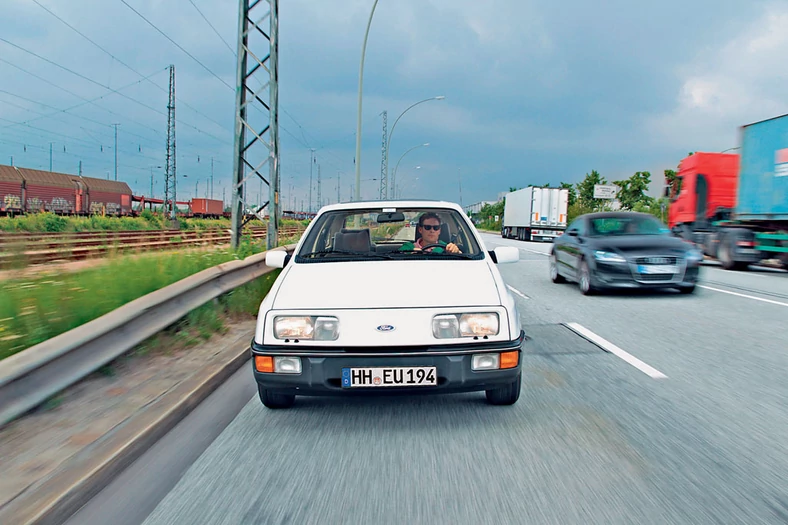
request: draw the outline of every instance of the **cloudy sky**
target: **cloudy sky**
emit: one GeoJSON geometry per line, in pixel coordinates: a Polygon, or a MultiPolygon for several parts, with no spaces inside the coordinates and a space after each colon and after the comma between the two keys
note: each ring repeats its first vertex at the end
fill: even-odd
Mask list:
{"type": "MultiPolygon", "coordinates": [[[[402,157],[397,176],[403,195],[471,203],[495,198],[511,186],[578,181],[593,168],[612,181],[646,169],[661,183],[663,169],[672,168],[690,151],[718,151],[738,146],[738,126],[788,112],[784,58],[788,53],[788,2],[700,0],[649,3],[614,0],[602,3],[573,0],[552,3],[523,0],[379,0],[372,24],[366,54],[363,109],[362,198],[377,198],[381,168],[382,111],[388,111],[388,126],[414,102],[440,95],[447,98],[418,105],[401,118],[391,141],[390,168],[402,157]]],[[[51,145],[53,170],[77,174],[81,160],[83,175],[115,178],[114,124],[118,124],[118,174],[139,194],[149,194],[152,169],[155,195],[161,198],[166,126],[168,64],[176,65],[179,199],[204,195],[213,160],[215,198],[229,185],[232,162],[238,1],[229,0],[1,0],[0,5],[0,163],[49,170],[51,145]]],[[[373,0],[280,0],[280,92],[281,182],[284,202],[307,207],[311,164],[313,208],[317,203],[317,169],[320,165],[322,201],[336,202],[338,180],[342,200],[350,199],[354,172],[357,89],[361,44],[373,0]],[[310,163],[310,148],[315,148],[316,163],[310,163]]],[[[261,186],[255,181],[249,189],[253,201],[261,186]]]]}

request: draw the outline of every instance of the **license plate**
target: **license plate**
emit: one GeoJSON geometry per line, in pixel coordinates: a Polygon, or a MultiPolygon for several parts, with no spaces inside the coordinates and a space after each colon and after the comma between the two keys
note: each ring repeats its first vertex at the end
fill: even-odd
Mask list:
{"type": "Polygon", "coordinates": [[[417,386],[437,386],[437,372],[436,367],[373,367],[369,368],[342,368],[342,388],[365,387],[394,387],[417,386]]]}
{"type": "Polygon", "coordinates": [[[670,265],[638,265],[638,272],[641,274],[672,274],[677,273],[677,267],[670,265]]]}

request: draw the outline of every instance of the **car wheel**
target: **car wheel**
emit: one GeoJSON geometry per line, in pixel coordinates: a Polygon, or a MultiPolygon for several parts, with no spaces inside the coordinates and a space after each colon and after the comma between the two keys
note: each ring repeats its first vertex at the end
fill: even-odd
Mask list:
{"type": "Polygon", "coordinates": [[[579,273],[579,284],[580,290],[583,295],[592,295],[595,291],[593,286],[591,282],[591,272],[586,261],[584,259],[581,263],[579,273]]]}
{"type": "Polygon", "coordinates": [[[521,376],[519,373],[516,380],[509,384],[499,388],[486,390],[486,397],[489,404],[498,406],[515,404],[519,398],[521,387],[521,376]]]}
{"type": "Polygon", "coordinates": [[[273,393],[269,390],[263,388],[258,383],[258,391],[260,399],[263,405],[270,409],[290,408],[295,402],[295,395],[273,393]]]}
{"type": "Polygon", "coordinates": [[[550,278],[553,283],[565,283],[565,278],[558,273],[558,268],[557,259],[555,254],[550,254],[550,278]]]}
{"type": "Polygon", "coordinates": [[[696,286],[695,285],[691,285],[691,286],[680,287],[678,288],[681,294],[692,294],[695,290],[696,286]]]}

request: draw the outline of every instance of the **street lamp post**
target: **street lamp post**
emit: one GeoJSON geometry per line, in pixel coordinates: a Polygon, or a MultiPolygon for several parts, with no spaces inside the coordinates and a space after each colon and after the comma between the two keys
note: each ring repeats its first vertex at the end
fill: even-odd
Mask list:
{"type": "Polygon", "coordinates": [[[361,157],[361,139],[362,117],[362,100],[363,78],[363,71],[366,47],[370,28],[372,20],[378,0],[374,0],[367,25],[362,48],[359,72],[358,95],[357,120],[356,139],[355,166],[355,177],[356,181],[355,194],[355,200],[359,202],[360,198],[361,157]]]}
{"type": "Polygon", "coordinates": [[[391,187],[396,188],[395,184],[396,178],[397,169],[401,161],[409,152],[421,147],[428,147],[431,143],[425,143],[413,147],[408,150],[404,153],[402,155],[399,159],[392,173],[391,182],[391,187]]]}
{"type": "MultiPolygon", "coordinates": [[[[386,141],[386,158],[389,159],[390,144],[392,135],[399,120],[405,113],[414,107],[418,105],[429,101],[436,100],[441,100],[445,99],[445,95],[441,95],[422,100],[413,104],[404,110],[397,118],[392,126],[391,130],[386,141]]],[[[388,180],[389,173],[385,173],[388,180]]],[[[392,180],[392,188],[394,187],[392,180]]]]}

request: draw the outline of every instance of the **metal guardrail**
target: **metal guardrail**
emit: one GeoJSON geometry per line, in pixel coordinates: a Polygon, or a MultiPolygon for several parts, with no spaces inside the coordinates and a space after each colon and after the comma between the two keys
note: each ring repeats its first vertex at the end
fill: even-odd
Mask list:
{"type": "MultiPolygon", "coordinates": [[[[39,405],[54,395],[127,352],[143,341],[178,321],[194,309],[273,270],[264,264],[267,251],[239,260],[231,261],[205,270],[128,303],[96,319],[0,361],[0,427],[39,405]]],[[[275,249],[293,252],[295,243],[275,249]]]]}

